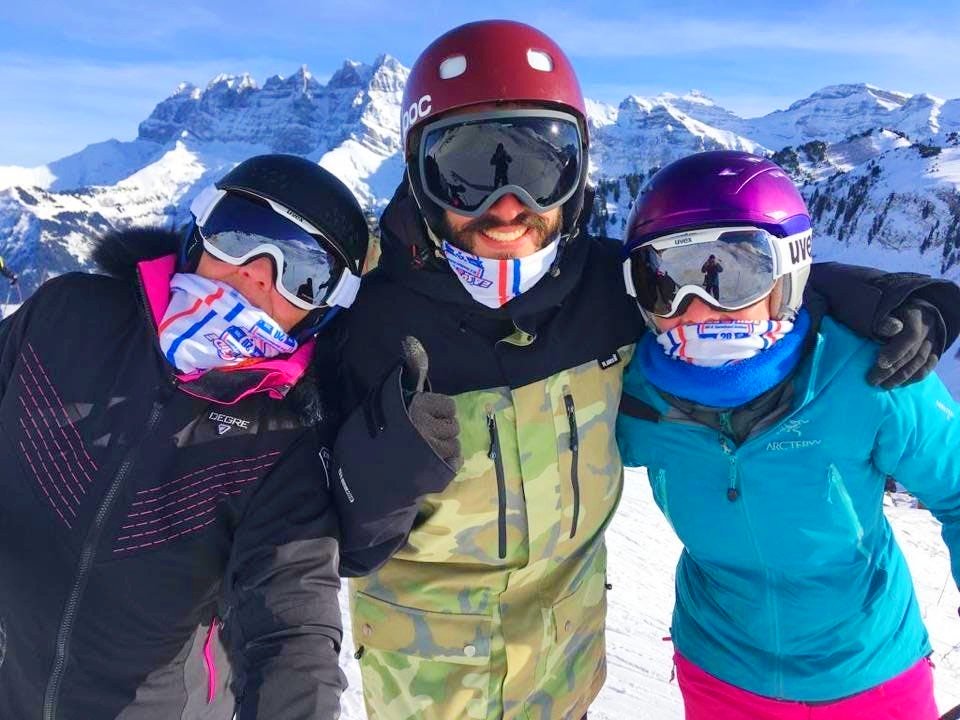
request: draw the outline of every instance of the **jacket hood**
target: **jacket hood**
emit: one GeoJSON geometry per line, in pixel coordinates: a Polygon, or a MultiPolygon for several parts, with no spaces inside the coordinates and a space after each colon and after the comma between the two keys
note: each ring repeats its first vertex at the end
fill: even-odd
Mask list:
{"type": "Polygon", "coordinates": [[[518,321],[529,318],[558,305],[578,284],[589,250],[590,239],[583,234],[560,248],[559,272],[556,276],[548,274],[529,290],[509,302],[501,308],[489,308],[475,301],[463,287],[428,235],[419,209],[404,177],[381,218],[381,255],[379,269],[393,280],[436,301],[461,307],[464,313],[497,319],[518,321]]]}
{"type": "Polygon", "coordinates": [[[168,255],[178,255],[180,248],[181,238],[179,234],[162,228],[148,228],[144,227],[111,232],[96,239],[91,256],[98,269],[104,274],[131,282],[137,282],[137,267],[140,262],[156,259],[168,255]]]}

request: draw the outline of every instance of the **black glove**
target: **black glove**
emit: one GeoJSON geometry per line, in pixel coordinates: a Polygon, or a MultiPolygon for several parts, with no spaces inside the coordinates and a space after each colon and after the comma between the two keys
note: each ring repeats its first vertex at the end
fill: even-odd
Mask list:
{"type": "Polygon", "coordinates": [[[419,342],[407,337],[402,346],[402,360],[368,393],[366,398],[348,417],[340,429],[333,452],[337,465],[328,484],[340,519],[341,574],[349,576],[366,574],[383,563],[404,543],[415,522],[424,496],[444,491],[463,462],[458,437],[459,430],[452,398],[427,391],[427,356],[419,342]]]}
{"type": "Polygon", "coordinates": [[[455,473],[462,467],[463,460],[460,443],[458,438],[460,430],[456,414],[456,405],[451,397],[426,391],[428,368],[428,355],[419,340],[411,336],[407,336],[402,343],[402,362],[401,383],[411,422],[423,438],[455,473]]]}
{"type": "Polygon", "coordinates": [[[881,320],[876,331],[880,337],[888,339],[878,354],[875,366],[868,372],[867,381],[873,385],[878,385],[887,390],[921,380],[931,373],[939,361],[939,353],[942,349],[946,332],[943,320],[938,310],[932,305],[923,300],[911,298],[893,310],[891,314],[881,320]]]}

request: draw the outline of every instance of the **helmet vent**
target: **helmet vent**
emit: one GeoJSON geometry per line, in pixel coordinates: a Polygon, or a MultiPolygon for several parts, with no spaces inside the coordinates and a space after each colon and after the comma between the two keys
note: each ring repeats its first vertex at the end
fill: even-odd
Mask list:
{"type": "Polygon", "coordinates": [[[445,59],[440,63],[439,70],[439,75],[441,79],[446,80],[455,78],[461,75],[466,71],[467,65],[467,61],[465,56],[461,54],[449,57],[445,59]]]}
{"type": "Polygon", "coordinates": [[[551,72],[553,69],[553,61],[549,54],[541,50],[528,49],[527,54],[527,60],[530,67],[536,70],[544,72],[551,72]]]}
{"type": "Polygon", "coordinates": [[[741,170],[729,168],[725,168],[719,172],[719,176],[727,177],[730,176],[736,176],[740,174],[741,170]]]}

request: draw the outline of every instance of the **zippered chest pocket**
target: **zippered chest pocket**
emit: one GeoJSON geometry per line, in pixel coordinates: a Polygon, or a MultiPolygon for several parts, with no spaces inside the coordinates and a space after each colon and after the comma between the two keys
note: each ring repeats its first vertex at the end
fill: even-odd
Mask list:
{"type": "Polygon", "coordinates": [[[571,490],[573,498],[572,517],[569,536],[572,540],[576,535],[580,515],[579,448],[579,432],[576,415],[576,408],[573,396],[566,387],[564,397],[564,408],[569,426],[569,448],[571,453],[570,472],[570,478],[571,490]]]}
{"type": "Polygon", "coordinates": [[[526,531],[523,497],[517,454],[516,426],[512,402],[505,391],[482,391],[455,397],[464,465],[443,492],[428,495],[422,503],[418,521],[406,545],[395,557],[415,559],[419,562],[435,562],[500,566],[516,562],[527,546],[522,541],[526,531]]]}
{"type": "Polygon", "coordinates": [[[502,448],[497,423],[496,416],[489,407],[487,417],[487,425],[490,436],[490,442],[488,456],[493,461],[497,490],[497,554],[500,559],[504,559],[506,555],[506,483],[502,448]]]}
{"type": "Polygon", "coordinates": [[[875,483],[855,482],[846,477],[838,465],[817,463],[803,472],[787,473],[764,492],[763,507],[770,508],[773,502],[781,503],[776,523],[768,522],[759,527],[760,541],[769,545],[768,561],[793,577],[822,573],[824,568],[841,565],[850,569],[853,565],[872,562],[872,543],[877,525],[882,522],[882,480],[878,475],[875,483]]]}
{"type": "Polygon", "coordinates": [[[548,399],[552,407],[556,459],[555,463],[556,483],[561,514],[560,541],[578,543],[592,537],[607,524],[616,505],[622,487],[623,471],[616,443],[616,422],[621,383],[615,369],[603,370],[594,362],[552,379],[548,385],[548,399]]]}
{"type": "Polygon", "coordinates": [[[753,541],[746,507],[740,498],[730,502],[727,493],[727,466],[703,460],[698,469],[657,462],[647,468],[648,478],[654,500],[691,556],[701,563],[714,563],[724,566],[740,563],[751,566],[754,560],[753,541]]]}

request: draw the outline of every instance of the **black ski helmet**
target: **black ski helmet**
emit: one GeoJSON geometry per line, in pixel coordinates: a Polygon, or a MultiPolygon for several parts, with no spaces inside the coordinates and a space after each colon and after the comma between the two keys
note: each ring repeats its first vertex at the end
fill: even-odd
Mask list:
{"type": "MultiPolygon", "coordinates": [[[[268,154],[253,157],[241,162],[214,185],[218,190],[267,199],[279,204],[320,230],[346,265],[348,271],[359,277],[362,272],[369,245],[369,231],[366,219],[354,195],[343,182],[317,164],[299,156],[280,154],[268,154]]],[[[203,253],[203,241],[193,221],[184,236],[178,261],[178,272],[191,273],[196,271],[203,253]]],[[[313,310],[289,332],[300,341],[311,337],[332,317],[336,308],[325,307],[313,310]]]]}
{"type": "MultiPolygon", "coordinates": [[[[350,189],[335,176],[317,164],[299,156],[280,154],[269,154],[252,157],[240,163],[215,184],[216,189],[270,199],[302,217],[324,233],[354,274],[360,275],[368,251],[369,231],[364,214],[350,189]]],[[[194,272],[202,254],[202,242],[192,225],[186,235],[180,257],[179,268],[181,272],[194,272]]]]}

